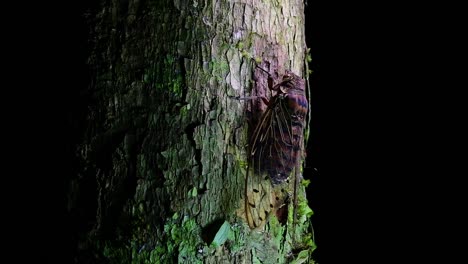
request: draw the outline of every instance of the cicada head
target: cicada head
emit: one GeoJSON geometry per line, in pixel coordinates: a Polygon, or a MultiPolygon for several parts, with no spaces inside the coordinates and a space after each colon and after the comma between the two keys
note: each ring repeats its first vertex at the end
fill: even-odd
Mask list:
{"type": "Polygon", "coordinates": [[[287,70],[283,76],[280,86],[281,87],[279,87],[282,93],[287,93],[289,89],[290,89],[293,87],[293,83],[292,82],[294,78],[294,76],[288,71],[287,70]]]}
{"type": "Polygon", "coordinates": [[[282,84],[288,88],[288,89],[303,90],[301,91],[305,90],[305,83],[303,79],[294,73],[290,71],[286,71],[283,77],[282,84]]]}
{"type": "Polygon", "coordinates": [[[294,73],[290,71],[286,70],[281,81],[281,82],[276,85],[274,90],[280,90],[281,93],[285,94],[289,93],[290,90],[299,90],[304,91],[305,87],[305,84],[303,79],[294,73]]]}

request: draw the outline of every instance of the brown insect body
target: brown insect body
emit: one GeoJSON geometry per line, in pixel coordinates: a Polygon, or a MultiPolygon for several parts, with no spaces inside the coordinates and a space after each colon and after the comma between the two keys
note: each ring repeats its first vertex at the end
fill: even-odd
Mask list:
{"type": "Polygon", "coordinates": [[[251,159],[249,173],[246,180],[246,218],[251,228],[258,228],[264,225],[269,217],[273,212],[280,218],[280,222],[284,223],[287,216],[287,201],[290,194],[288,193],[295,181],[291,183],[287,180],[301,157],[304,122],[308,109],[308,103],[305,94],[305,84],[304,80],[292,72],[287,71],[278,84],[274,85],[270,74],[268,74],[268,87],[275,94],[268,100],[262,96],[262,100],[269,106],[262,115],[253,132],[250,144],[250,151],[251,159]]]}
{"type": "Polygon", "coordinates": [[[263,172],[267,172],[271,181],[274,185],[280,184],[286,180],[295,166],[297,161],[300,156],[302,135],[303,135],[304,119],[308,110],[308,104],[304,90],[305,85],[303,79],[291,72],[286,72],[281,82],[269,88],[277,93],[274,95],[268,103],[268,108],[262,116],[253,134],[251,145],[251,154],[255,162],[258,166],[254,168],[257,174],[263,172]]]}

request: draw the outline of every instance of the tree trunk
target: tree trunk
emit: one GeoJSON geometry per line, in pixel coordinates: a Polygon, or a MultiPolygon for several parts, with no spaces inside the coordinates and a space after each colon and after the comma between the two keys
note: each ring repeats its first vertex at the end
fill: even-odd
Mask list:
{"type": "Polygon", "coordinates": [[[276,77],[288,70],[306,78],[305,62],[306,52],[304,29],[304,6],[301,0],[279,0],[275,1],[245,0],[190,1],[178,0],[145,1],[141,0],[102,0],[85,14],[89,27],[89,64],[91,75],[89,87],[83,94],[89,101],[81,143],[77,147],[79,167],[76,177],[69,184],[69,210],[76,217],[81,235],[78,239],[77,263],[291,263],[314,262],[309,258],[314,246],[308,220],[311,213],[308,208],[303,185],[298,190],[299,205],[289,204],[297,209],[297,223],[280,224],[274,216],[261,230],[250,230],[242,213],[246,172],[248,163],[249,113],[256,115],[259,109],[252,107],[249,101],[239,101],[231,97],[244,97],[252,94],[269,96],[266,80],[254,75],[255,64],[261,65],[276,77]]]}

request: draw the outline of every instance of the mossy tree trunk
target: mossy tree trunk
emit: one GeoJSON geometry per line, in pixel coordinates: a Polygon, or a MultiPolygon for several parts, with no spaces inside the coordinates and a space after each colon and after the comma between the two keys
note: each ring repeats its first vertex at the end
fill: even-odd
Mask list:
{"type": "MultiPolygon", "coordinates": [[[[90,99],[82,141],[77,147],[80,168],[75,179],[70,182],[69,210],[81,221],[78,254],[79,264],[94,261],[114,263],[264,263],[280,263],[305,260],[310,252],[310,234],[306,233],[309,223],[303,220],[298,226],[297,241],[293,243],[291,236],[284,236],[285,227],[277,224],[273,218],[261,232],[251,231],[238,211],[242,204],[247,158],[248,126],[245,102],[234,100],[229,96],[245,96],[251,93],[255,62],[268,62],[272,69],[281,72],[287,69],[305,77],[304,3],[300,0],[263,1],[259,0],[214,1],[198,0],[161,0],[155,1],[133,0],[102,0],[85,14],[89,27],[89,64],[92,77],[87,94],[90,99]]],[[[299,195],[305,200],[303,186],[299,195]]]]}

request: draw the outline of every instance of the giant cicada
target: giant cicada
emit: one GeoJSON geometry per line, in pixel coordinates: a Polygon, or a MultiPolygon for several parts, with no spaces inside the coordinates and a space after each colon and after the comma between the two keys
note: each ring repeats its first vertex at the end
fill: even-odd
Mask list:
{"type": "Polygon", "coordinates": [[[308,103],[305,93],[305,82],[302,78],[290,71],[286,71],[279,82],[275,84],[271,74],[258,66],[268,77],[268,87],[272,94],[269,100],[264,96],[259,96],[267,107],[260,117],[252,133],[249,146],[250,162],[245,184],[245,214],[247,222],[252,229],[262,227],[273,213],[281,220],[287,219],[287,208],[293,190],[295,204],[297,199],[296,189],[298,182],[300,163],[302,157],[304,121],[308,110],[308,103]]]}

